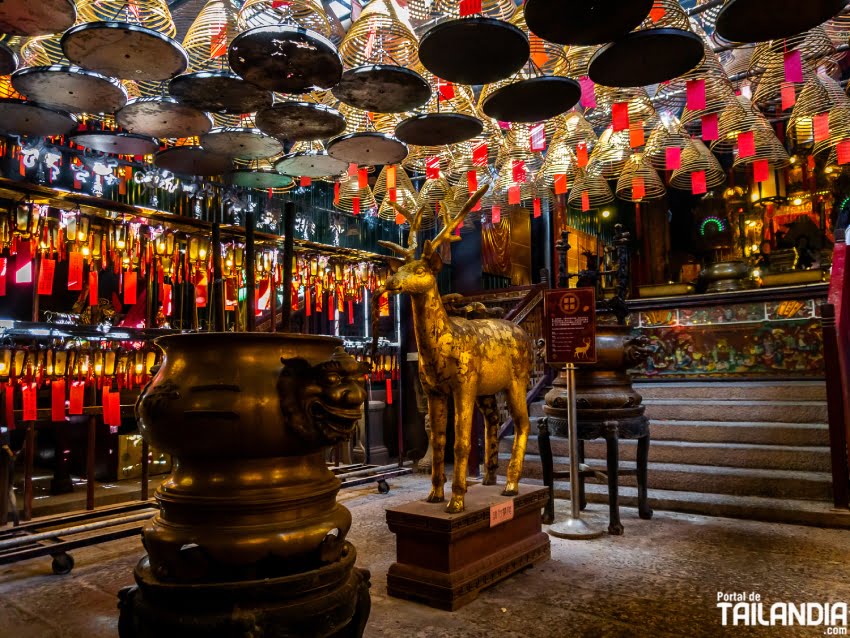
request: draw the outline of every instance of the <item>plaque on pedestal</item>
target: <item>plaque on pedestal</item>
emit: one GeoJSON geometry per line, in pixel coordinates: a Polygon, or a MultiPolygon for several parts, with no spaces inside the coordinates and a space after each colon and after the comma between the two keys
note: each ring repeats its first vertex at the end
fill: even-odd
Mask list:
{"type": "Polygon", "coordinates": [[[511,497],[500,495],[503,487],[475,485],[468,490],[465,501],[465,511],[455,514],[446,513],[444,503],[411,502],[401,506],[387,509],[387,523],[397,540],[397,560],[389,568],[387,583],[389,595],[419,602],[441,609],[454,611],[475,599],[480,591],[527,567],[550,558],[550,543],[548,535],[541,530],[541,510],[549,499],[546,490],[521,486],[521,494],[511,497]]]}

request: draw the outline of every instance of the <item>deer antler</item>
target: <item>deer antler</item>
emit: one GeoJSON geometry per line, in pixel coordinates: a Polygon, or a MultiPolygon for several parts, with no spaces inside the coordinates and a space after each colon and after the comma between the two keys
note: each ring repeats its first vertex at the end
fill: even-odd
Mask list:
{"type": "Polygon", "coordinates": [[[417,246],[417,237],[427,205],[420,206],[416,213],[412,213],[407,209],[396,202],[390,201],[391,206],[408,221],[410,228],[408,238],[408,247],[406,248],[396,243],[382,240],[378,240],[378,244],[396,253],[401,256],[406,260],[411,260],[415,257],[415,253],[417,246]]]}
{"type": "Polygon", "coordinates": [[[439,245],[446,241],[452,242],[459,241],[459,237],[454,236],[454,232],[463,221],[467,214],[472,210],[487,191],[489,186],[485,184],[471,196],[464,206],[454,218],[451,217],[444,203],[441,201],[441,216],[444,221],[444,225],[438,234],[434,239],[427,240],[423,249],[423,258],[427,258],[431,256],[439,245]]]}

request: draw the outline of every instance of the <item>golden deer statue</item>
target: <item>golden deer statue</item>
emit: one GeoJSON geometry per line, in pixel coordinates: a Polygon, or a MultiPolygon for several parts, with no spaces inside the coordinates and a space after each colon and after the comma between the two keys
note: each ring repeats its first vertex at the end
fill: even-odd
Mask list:
{"type": "Polygon", "coordinates": [[[472,196],[459,213],[452,218],[441,203],[444,226],[436,237],[425,242],[420,257],[416,258],[417,233],[426,208],[422,207],[414,214],[393,202],[394,207],[410,224],[408,248],[384,240],[378,243],[401,256],[391,260],[391,273],[383,288],[390,293],[409,293],[413,306],[413,321],[419,356],[420,379],[427,398],[431,424],[432,466],[432,487],[427,502],[442,502],[444,498],[447,409],[449,398],[454,401],[455,420],[454,473],[451,499],[446,509],[450,513],[463,512],[467,481],[467,468],[472,436],[473,410],[476,403],[486,418],[484,485],[495,485],[498,466],[498,433],[500,421],[495,394],[505,390],[516,432],[503,495],[517,495],[529,430],[526,395],[533,359],[533,344],[527,334],[517,324],[501,319],[468,319],[448,316],[438,290],[436,276],[443,264],[437,249],[442,243],[461,240],[454,232],[488,189],[484,186],[472,196]]]}

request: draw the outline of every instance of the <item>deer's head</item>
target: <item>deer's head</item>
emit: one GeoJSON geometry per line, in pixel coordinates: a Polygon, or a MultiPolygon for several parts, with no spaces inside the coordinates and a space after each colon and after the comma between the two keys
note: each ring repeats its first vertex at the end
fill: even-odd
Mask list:
{"type": "Polygon", "coordinates": [[[427,205],[420,207],[415,214],[394,202],[390,203],[410,224],[407,248],[388,241],[379,241],[378,243],[396,253],[397,257],[390,260],[391,273],[384,285],[386,292],[417,294],[424,293],[436,287],[436,276],[443,264],[437,249],[442,243],[459,241],[460,237],[453,234],[487,190],[489,186],[485,185],[474,193],[456,216],[451,217],[444,203],[440,204],[443,227],[435,238],[426,240],[419,258],[416,257],[417,236],[427,205]]]}

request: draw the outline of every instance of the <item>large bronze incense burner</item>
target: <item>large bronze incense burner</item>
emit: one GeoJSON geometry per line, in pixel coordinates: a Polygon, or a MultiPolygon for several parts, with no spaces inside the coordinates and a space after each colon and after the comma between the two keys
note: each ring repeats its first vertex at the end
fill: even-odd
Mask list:
{"type": "Polygon", "coordinates": [[[449,316],[437,288],[436,275],[443,264],[437,250],[441,243],[460,240],[455,231],[487,190],[485,185],[470,198],[459,213],[452,218],[442,204],[444,226],[436,237],[425,242],[420,257],[416,257],[416,237],[426,207],[420,208],[415,214],[392,202],[392,206],[410,222],[409,244],[407,248],[388,242],[378,242],[402,257],[391,264],[392,273],[385,284],[385,291],[393,293],[408,293],[412,299],[414,330],[418,347],[420,379],[427,398],[431,423],[432,471],[432,488],[427,499],[430,503],[444,501],[446,431],[448,402],[453,399],[455,415],[455,460],[451,499],[445,510],[450,513],[463,512],[467,486],[467,467],[472,435],[473,408],[477,405],[485,417],[485,485],[495,485],[498,466],[498,440],[499,418],[495,394],[505,390],[516,432],[503,496],[517,495],[529,428],[526,393],[531,371],[533,352],[532,340],[519,326],[501,319],[468,319],[449,316]]]}
{"type": "Polygon", "coordinates": [[[162,510],[142,531],[147,554],[135,569],[136,586],[122,591],[120,629],[121,637],[204,636],[361,636],[369,611],[369,573],[354,567],[356,549],[345,539],[351,524],[351,514],[335,500],[341,483],[324,464],[326,448],[349,437],[356,425],[365,396],[362,365],[342,350],[339,338],[255,333],[207,333],[166,336],[157,341],[165,352],[163,364],[139,398],[136,409],[140,430],[151,444],[175,456],[174,472],[156,492],[162,510]]]}

